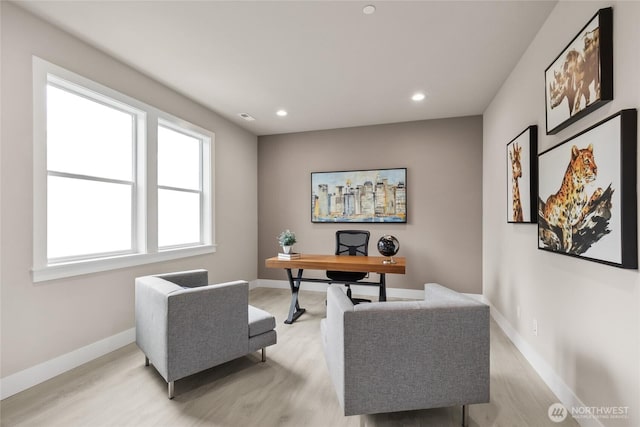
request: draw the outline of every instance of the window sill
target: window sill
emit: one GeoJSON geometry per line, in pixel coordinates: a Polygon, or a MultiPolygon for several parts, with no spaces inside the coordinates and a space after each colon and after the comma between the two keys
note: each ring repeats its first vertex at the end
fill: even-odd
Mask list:
{"type": "Polygon", "coordinates": [[[136,266],[207,254],[216,252],[216,245],[214,244],[200,246],[167,250],[163,250],[156,253],[134,254],[93,260],[79,261],[61,264],[54,264],[32,269],[32,275],[34,283],[69,277],[136,266]]]}

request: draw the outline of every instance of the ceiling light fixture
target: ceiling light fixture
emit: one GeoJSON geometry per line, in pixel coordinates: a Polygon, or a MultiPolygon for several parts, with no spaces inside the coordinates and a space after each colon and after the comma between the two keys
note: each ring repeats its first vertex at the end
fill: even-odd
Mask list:
{"type": "Polygon", "coordinates": [[[281,110],[283,109],[279,110],[276,113],[278,116],[283,117],[288,115],[288,112],[285,110],[281,110]]]}
{"type": "Polygon", "coordinates": [[[425,99],[425,94],[423,93],[415,93],[412,97],[411,99],[416,102],[421,101],[425,99]]]}
{"type": "Polygon", "coordinates": [[[250,115],[247,113],[238,113],[238,117],[239,116],[243,119],[247,121],[255,121],[255,118],[250,115]]]}
{"type": "Polygon", "coordinates": [[[364,7],[362,10],[365,15],[370,15],[376,12],[376,7],[373,5],[366,5],[368,6],[364,6],[364,7]]]}

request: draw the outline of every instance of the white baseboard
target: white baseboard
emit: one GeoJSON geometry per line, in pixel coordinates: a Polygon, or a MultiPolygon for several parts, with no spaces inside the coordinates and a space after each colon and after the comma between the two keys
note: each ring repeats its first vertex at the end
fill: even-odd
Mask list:
{"type": "MultiPolygon", "coordinates": [[[[483,297],[484,302],[491,306],[491,314],[498,325],[555,395],[570,413],[572,408],[582,408],[586,406],[575,394],[574,392],[551,367],[520,334],[516,331],[502,314],[483,297]]],[[[605,427],[598,418],[582,418],[576,420],[582,427],[605,427]]]]}
{"type": "Polygon", "coordinates": [[[0,400],[5,399],[11,396],[79,366],[127,345],[135,341],[135,328],[130,329],[91,344],[32,367],[0,379],[0,400]]]}

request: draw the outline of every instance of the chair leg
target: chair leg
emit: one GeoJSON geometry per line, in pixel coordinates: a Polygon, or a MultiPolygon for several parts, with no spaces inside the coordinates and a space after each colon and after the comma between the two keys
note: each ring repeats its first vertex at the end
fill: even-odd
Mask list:
{"type": "Polygon", "coordinates": [[[266,362],[266,347],[264,347],[263,349],[262,347],[261,358],[261,362],[266,362]]]}
{"type": "Polygon", "coordinates": [[[462,408],[462,426],[464,427],[468,427],[469,425],[469,410],[468,405],[463,405],[462,408]]]}
{"type": "Polygon", "coordinates": [[[172,381],[168,382],[168,397],[169,399],[173,399],[174,397],[174,385],[175,381],[172,381]]]}

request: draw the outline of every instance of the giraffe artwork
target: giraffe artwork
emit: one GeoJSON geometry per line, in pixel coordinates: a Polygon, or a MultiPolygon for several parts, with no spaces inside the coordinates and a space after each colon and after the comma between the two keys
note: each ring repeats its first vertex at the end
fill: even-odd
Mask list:
{"type": "Polygon", "coordinates": [[[519,147],[516,141],[513,145],[512,150],[509,151],[512,173],[512,222],[523,222],[523,215],[519,189],[518,181],[522,176],[521,155],[522,147],[519,147]]]}
{"type": "Polygon", "coordinates": [[[508,189],[507,222],[514,223],[526,223],[537,222],[537,207],[535,203],[536,195],[537,173],[536,163],[537,157],[537,125],[528,127],[515,138],[507,144],[507,183],[508,189]]]}

